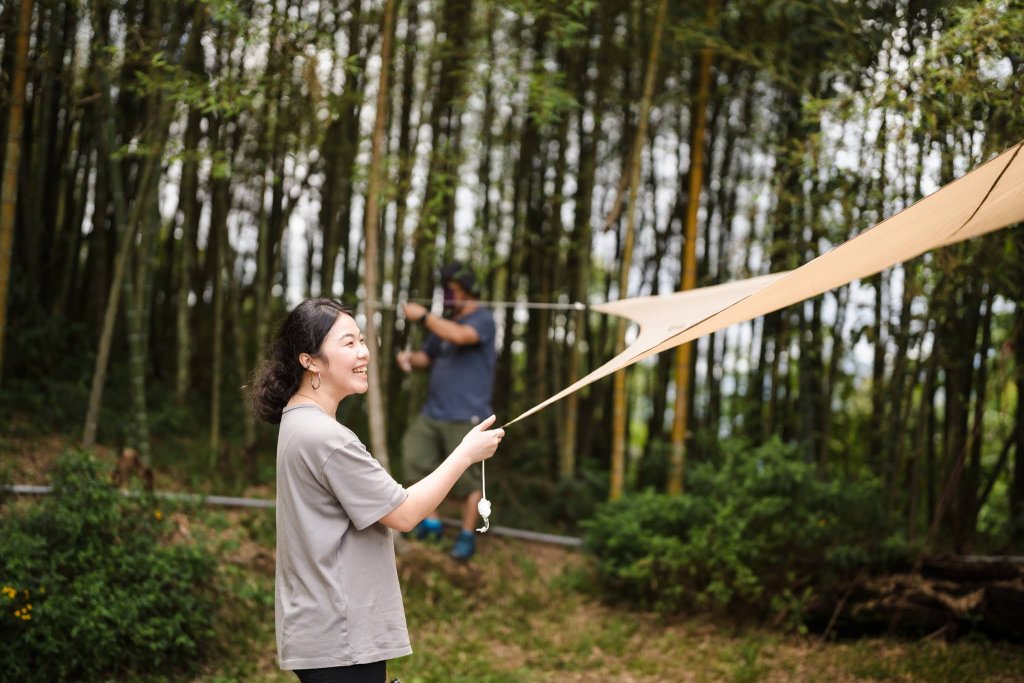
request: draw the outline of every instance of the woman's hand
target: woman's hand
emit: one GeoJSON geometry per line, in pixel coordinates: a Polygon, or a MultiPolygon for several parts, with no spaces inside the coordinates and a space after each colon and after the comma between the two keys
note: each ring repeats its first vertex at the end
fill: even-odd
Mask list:
{"type": "Polygon", "coordinates": [[[492,415],[481,422],[467,433],[456,450],[461,451],[464,456],[468,458],[470,464],[480,462],[489,458],[493,455],[500,444],[505,434],[504,430],[500,428],[488,430],[496,422],[496,417],[492,415]]]}
{"type": "Polygon", "coordinates": [[[475,463],[485,460],[494,454],[504,435],[504,429],[487,430],[497,419],[492,415],[470,430],[448,458],[430,474],[408,488],[408,496],[399,506],[381,518],[380,522],[392,529],[402,532],[408,532],[440,505],[458,479],[468,467],[475,463]]]}

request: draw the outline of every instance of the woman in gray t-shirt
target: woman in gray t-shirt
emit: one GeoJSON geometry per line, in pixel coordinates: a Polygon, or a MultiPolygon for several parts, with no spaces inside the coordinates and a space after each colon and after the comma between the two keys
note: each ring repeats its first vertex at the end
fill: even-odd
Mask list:
{"type": "Polygon", "coordinates": [[[277,450],[277,536],[275,613],[280,668],[294,671],[302,682],[339,683],[385,681],[387,660],[412,653],[397,576],[391,530],[409,531],[438,506],[467,467],[492,456],[505,433],[500,429],[489,430],[495,417],[482,421],[432,474],[406,489],[393,480],[351,430],[334,419],[341,399],[366,392],[369,352],[350,309],[331,299],[313,299],[302,302],[284,320],[252,385],[253,406],[259,419],[280,425],[277,450]]]}

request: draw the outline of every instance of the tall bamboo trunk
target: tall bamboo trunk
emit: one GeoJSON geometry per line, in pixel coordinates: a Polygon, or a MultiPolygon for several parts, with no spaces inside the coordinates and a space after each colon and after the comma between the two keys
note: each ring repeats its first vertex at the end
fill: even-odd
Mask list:
{"type": "Polygon", "coordinates": [[[980,321],[981,331],[980,344],[974,349],[974,353],[981,358],[974,382],[974,407],[968,439],[965,445],[967,462],[959,497],[961,538],[957,547],[969,552],[973,543],[979,510],[979,488],[981,484],[982,451],[988,379],[988,359],[992,340],[992,331],[991,327],[994,293],[990,287],[984,298],[985,309],[980,321]]]}
{"type": "Polygon", "coordinates": [[[60,60],[54,60],[51,75],[58,93],[53,106],[55,117],[64,112],[63,122],[51,124],[55,148],[48,180],[42,183],[42,187],[50,186],[55,189],[56,201],[51,201],[48,219],[48,268],[53,270],[54,277],[47,278],[50,293],[46,302],[49,311],[55,315],[64,315],[69,284],[77,274],[82,236],[79,222],[75,223],[81,203],[75,201],[79,188],[77,177],[85,156],[82,149],[88,149],[80,134],[82,117],[87,114],[80,101],[82,86],[74,84],[82,68],[78,62],[79,52],[72,36],[79,23],[79,7],[68,2],[63,9],[61,39],[54,39],[53,54],[60,54],[60,60]]]}
{"type": "MultiPolygon", "coordinates": [[[[211,471],[216,464],[220,451],[221,386],[223,373],[224,299],[224,274],[226,269],[233,282],[233,252],[228,239],[227,216],[231,209],[231,196],[227,178],[216,176],[210,180],[210,228],[206,254],[207,261],[212,264],[213,304],[213,326],[210,347],[210,415],[209,464],[211,471]]],[[[234,332],[234,351],[239,373],[246,373],[246,338],[242,328],[242,306],[237,290],[241,283],[231,283],[231,313],[234,332]]],[[[210,126],[210,144],[215,156],[230,148],[230,141],[225,139],[228,129],[226,122],[218,117],[213,117],[210,126]]],[[[246,426],[246,455],[253,456],[249,450],[255,437],[255,423],[246,426]]],[[[254,475],[255,464],[250,457],[245,463],[249,468],[247,474],[254,475]]],[[[263,250],[262,239],[266,221],[261,216],[260,223],[261,242],[259,248],[263,250]]],[[[247,422],[253,422],[252,413],[247,406],[245,412],[247,422]]],[[[259,280],[255,282],[255,299],[259,302],[259,280]]],[[[253,315],[259,320],[259,303],[253,315]]],[[[257,346],[257,352],[261,352],[262,346],[257,346]]]]}
{"type": "MultiPolygon", "coordinates": [[[[431,284],[433,271],[437,265],[438,236],[447,232],[445,225],[451,213],[456,188],[458,163],[452,157],[453,151],[459,147],[457,140],[462,131],[457,122],[463,99],[470,55],[463,40],[469,33],[473,4],[472,0],[445,0],[440,9],[440,17],[445,27],[445,36],[434,47],[441,56],[438,65],[438,82],[432,101],[430,117],[431,144],[426,181],[425,196],[412,238],[414,256],[411,268],[409,294],[411,298],[431,296],[433,291],[431,284]]],[[[414,373],[408,380],[410,402],[408,406],[411,417],[421,405],[426,392],[426,376],[422,373],[414,373]]],[[[419,327],[413,329],[409,341],[411,347],[421,343],[419,327]]]]}
{"type": "MultiPolygon", "coordinates": [[[[182,234],[179,247],[178,280],[176,308],[176,353],[175,404],[180,408],[184,406],[191,381],[192,336],[189,322],[190,302],[195,246],[199,223],[200,203],[198,198],[199,144],[201,136],[202,113],[195,106],[189,110],[183,142],[184,152],[179,193],[182,220],[181,224],[182,234]]],[[[194,17],[194,27],[187,46],[184,59],[186,68],[198,76],[203,71],[201,45],[202,29],[206,14],[204,6],[197,4],[194,17]]]]}
{"type": "MultiPolygon", "coordinates": [[[[697,218],[703,181],[706,109],[710,91],[710,77],[713,51],[708,46],[701,51],[697,97],[694,107],[694,120],[690,153],[688,197],[683,248],[681,290],[686,291],[696,288],[697,276],[696,244],[697,238],[697,218]]],[[[679,495],[684,489],[686,448],[690,410],[693,350],[695,345],[691,342],[676,347],[675,358],[675,379],[676,391],[673,415],[672,442],[667,485],[667,492],[671,495],[679,495]]],[[[707,7],[709,24],[713,22],[715,10],[714,0],[709,0],[707,7]]]]}
{"type": "Polygon", "coordinates": [[[64,315],[68,308],[72,290],[80,273],[80,255],[83,239],[81,228],[85,210],[86,180],[91,174],[90,156],[91,146],[84,141],[85,120],[78,120],[78,137],[80,141],[76,155],[76,159],[66,177],[65,194],[62,204],[62,211],[58,220],[62,234],[66,235],[63,251],[63,260],[59,270],[60,286],[50,311],[55,316],[64,315]]]}
{"type": "Polygon", "coordinates": [[[136,230],[142,235],[135,254],[133,277],[126,278],[124,291],[126,324],[128,329],[129,352],[130,390],[136,446],[140,460],[147,468],[151,462],[151,452],[146,391],[146,371],[148,351],[148,329],[151,283],[151,264],[159,223],[156,214],[157,186],[160,151],[143,163],[143,178],[146,182],[138,187],[143,196],[136,198],[132,214],[138,213],[139,226],[136,230]]]}
{"type": "MultiPolygon", "coordinates": [[[[118,249],[106,303],[84,426],[82,443],[85,448],[91,448],[95,443],[98,422],[117,314],[135,239],[136,221],[128,221],[124,207],[123,180],[119,161],[110,158],[115,145],[115,137],[106,64],[101,63],[98,58],[94,63],[99,92],[96,109],[96,123],[97,129],[96,144],[98,164],[104,167],[110,187],[110,194],[113,198],[117,225],[123,230],[122,241],[118,249]]],[[[94,6],[92,14],[95,34],[100,35],[100,19],[97,10],[94,6]]],[[[104,204],[103,213],[107,210],[104,204]]]]}
{"type": "Polygon", "coordinates": [[[185,160],[183,164],[179,203],[183,206],[182,217],[182,233],[179,252],[179,270],[176,309],[176,335],[177,339],[175,387],[175,404],[179,407],[184,407],[191,380],[190,366],[192,355],[192,337],[189,323],[190,301],[195,245],[199,217],[198,186],[198,151],[200,115],[196,110],[189,114],[185,138],[185,160]]]}
{"type": "MultiPolygon", "coordinates": [[[[232,345],[235,355],[234,360],[238,374],[246,382],[249,375],[249,360],[246,350],[246,344],[247,334],[243,325],[241,283],[232,278],[236,258],[226,239],[222,246],[226,251],[227,260],[226,275],[230,278],[229,295],[229,314],[231,318],[233,341],[232,345]]],[[[255,447],[256,439],[256,422],[250,402],[242,391],[240,395],[242,404],[244,448],[248,452],[255,447]]]]}
{"type": "MultiPolygon", "coordinates": [[[[621,251],[619,282],[619,297],[627,297],[629,292],[629,280],[635,236],[635,222],[638,211],[637,202],[643,149],[647,138],[648,121],[660,50],[660,46],[667,10],[667,0],[661,0],[658,6],[653,35],[647,63],[637,129],[634,138],[628,171],[629,177],[629,199],[626,230],[621,251]]],[[[627,434],[627,410],[626,373],[620,370],[614,377],[611,471],[609,498],[615,500],[621,497],[624,488],[625,458],[627,434]]],[[[618,317],[615,338],[615,355],[619,354],[625,347],[626,320],[618,317]]]]}
{"type": "Polygon", "coordinates": [[[71,2],[66,5],[43,3],[39,6],[36,37],[37,51],[43,60],[35,69],[36,76],[32,85],[33,96],[31,129],[32,139],[26,155],[31,162],[26,170],[27,186],[23,186],[19,194],[24,203],[21,211],[23,224],[34,226],[34,229],[23,231],[25,247],[18,250],[23,255],[27,281],[39,283],[37,295],[43,307],[52,302],[57,284],[56,279],[41,274],[56,272],[58,256],[55,213],[60,203],[52,196],[59,185],[59,169],[63,166],[60,125],[64,94],[61,81],[61,72],[65,57],[65,41],[60,26],[65,23],[67,14],[73,15],[77,9],[71,2]]]}
{"type": "MultiPolygon", "coordinates": [[[[971,436],[969,429],[970,413],[969,409],[975,378],[972,361],[975,350],[981,317],[981,307],[973,281],[951,287],[949,305],[945,313],[951,347],[946,359],[946,367],[944,445],[945,470],[950,473],[944,493],[947,503],[940,518],[945,520],[955,549],[959,552],[965,551],[968,536],[964,470],[969,449],[971,436]]],[[[962,257],[968,247],[960,244],[956,249],[962,257]]]]}
{"type": "Polygon", "coordinates": [[[921,511],[923,507],[929,510],[934,509],[934,459],[932,455],[932,447],[924,448],[924,442],[933,443],[932,430],[935,387],[935,382],[938,366],[938,356],[934,351],[927,359],[924,371],[925,377],[920,398],[916,423],[911,443],[911,451],[914,455],[910,462],[909,485],[906,528],[908,541],[916,541],[921,527],[921,511]],[[925,450],[925,462],[921,462],[921,450],[925,450]],[[922,507],[922,496],[925,502],[922,507]]]}
{"type": "MultiPolygon", "coordinates": [[[[1016,387],[1017,391],[1016,412],[1016,423],[1017,427],[1014,448],[1014,464],[1009,494],[1010,514],[1010,534],[1012,542],[1019,548],[1024,541],[1024,278],[1019,277],[1018,290],[1018,299],[1016,303],[1016,318],[1014,346],[1014,360],[1016,371],[1016,387]]],[[[1024,247],[1024,234],[1018,227],[1017,234],[1017,243],[1024,247]]]]}
{"type": "Polygon", "coordinates": [[[210,376],[210,405],[209,464],[211,473],[217,464],[221,444],[222,382],[224,349],[223,342],[225,319],[224,268],[225,259],[224,255],[227,238],[221,225],[211,225],[209,246],[215,266],[213,281],[213,325],[211,345],[212,353],[210,376]]]}
{"type": "Polygon", "coordinates": [[[916,268],[914,263],[903,266],[904,282],[899,317],[895,325],[895,349],[891,379],[887,393],[889,405],[886,432],[889,436],[884,446],[883,467],[883,476],[890,505],[894,504],[896,495],[900,488],[899,475],[901,471],[900,463],[902,459],[905,442],[902,437],[904,430],[901,423],[903,398],[904,392],[910,380],[908,372],[907,352],[910,340],[911,316],[911,305],[916,295],[916,268]]]}
{"type": "MultiPolygon", "coordinates": [[[[402,83],[399,100],[401,107],[398,117],[397,169],[394,183],[395,191],[395,213],[392,261],[393,265],[393,301],[397,301],[405,290],[406,272],[404,258],[407,242],[405,227],[413,166],[415,162],[415,144],[412,122],[412,113],[416,104],[415,76],[417,47],[416,32],[419,22],[417,3],[406,3],[405,34],[402,62],[402,83]]],[[[392,421],[392,434],[404,433],[407,411],[407,394],[401,391],[401,385],[406,373],[397,372],[389,371],[386,395],[393,398],[389,411],[392,421]]],[[[409,326],[405,326],[400,335],[397,329],[397,306],[392,310],[387,311],[387,326],[394,328],[391,344],[382,348],[382,361],[390,364],[396,353],[408,343],[409,326]]]]}
{"type": "MultiPolygon", "coordinates": [[[[721,218],[717,231],[716,248],[717,263],[708,271],[714,285],[723,282],[728,276],[726,256],[736,201],[736,191],[737,183],[733,180],[735,147],[738,136],[736,129],[730,123],[730,116],[723,114],[717,117],[723,130],[724,143],[718,175],[721,179],[715,202],[718,214],[721,218]]],[[[706,426],[715,453],[719,452],[717,442],[722,416],[722,383],[724,379],[723,361],[727,350],[727,334],[723,332],[710,335],[708,343],[709,351],[706,379],[708,390],[706,417],[706,426]]],[[[729,82],[735,81],[735,68],[730,70],[728,78],[729,82]]],[[[746,112],[750,107],[743,107],[746,112]]]]}
{"type": "MultiPolygon", "coordinates": [[[[591,84],[594,104],[592,108],[593,128],[590,134],[586,133],[584,108],[579,109],[576,123],[579,139],[580,154],[576,193],[574,199],[575,210],[573,234],[568,261],[568,270],[573,278],[570,287],[572,301],[585,303],[589,300],[592,206],[595,183],[597,146],[603,121],[603,109],[608,79],[604,78],[610,65],[606,51],[599,48],[593,52],[588,50],[587,59],[579,73],[587,74],[586,65],[592,57],[596,67],[596,77],[591,84]]],[[[559,445],[559,478],[567,482],[575,476],[577,464],[577,452],[580,412],[580,399],[577,391],[566,398],[562,416],[561,441],[559,445]]],[[[565,386],[573,385],[581,376],[585,353],[583,343],[586,337],[588,320],[585,308],[574,314],[572,328],[573,342],[569,355],[565,386]]],[[[602,23],[599,34],[602,42],[606,39],[607,26],[602,23]]],[[[582,102],[586,100],[584,92],[577,98],[582,102]]]]}
{"type": "Polygon", "coordinates": [[[6,336],[7,304],[17,200],[22,130],[28,67],[28,46],[33,4],[31,0],[21,0],[15,42],[14,59],[8,119],[8,131],[2,182],[0,186],[0,385],[3,377],[4,340],[6,336]]]}
{"type": "MultiPolygon", "coordinates": [[[[547,199],[544,192],[544,180],[548,172],[547,150],[543,145],[544,133],[535,122],[532,113],[544,106],[531,96],[529,103],[523,139],[524,143],[520,166],[521,180],[525,188],[523,198],[525,215],[524,234],[529,247],[525,252],[527,299],[531,301],[548,301],[550,285],[550,270],[547,266],[548,244],[551,232],[544,208],[547,199]]],[[[549,394],[546,390],[545,375],[550,372],[548,335],[549,323],[549,310],[535,310],[530,312],[527,327],[527,342],[532,351],[527,356],[528,400],[534,404],[542,402],[549,394]]],[[[537,35],[532,46],[534,54],[543,54],[548,23],[541,20],[535,30],[537,35]]],[[[547,421],[543,419],[536,428],[542,440],[547,421]]]]}
{"type": "MultiPolygon", "coordinates": [[[[388,214],[395,198],[394,184],[386,164],[381,176],[383,209],[379,210],[378,229],[382,242],[379,246],[378,269],[381,299],[389,291],[390,303],[394,304],[400,288],[402,267],[402,256],[405,245],[397,228],[391,232],[389,243],[388,214]]],[[[381,300],[377,370],[378,381],[382,395],[387,403],[385,418],[394,406],[387,397],[395,396],[391,389],[397,367],[393,360],[398,350],[395,344],[397,305],[388,306],[381,300]]],[[[397,52],[399,44],[397,30],[401,10],[400,5],[395,7],[389,36],[391,55],[388,65],[388,116],[386,121],[381,153],[384,159],[392,157],[392,146],[390,140],[394,112],[392,108],[397,92],[401,95],[401,89],[394,86],[398,84],[397,73],[397,52]]],[[[395,435],[394,424],[392,424],[392,442],[395,435]]]]}
{"type": "MultiPolygon", "coordinates": [[[[382,163],[384,136],[387,119],[388,98],[393,26],[396,0],[387,0],[384,11],[380,74],[376,103],[375,123],[372,140],[369,177],[364,218],[365,257],[366,337],[368,346],[376,351],[378,336],[376,318],[378,311],[378,239],[379,235],[378,210],[383,171],[382,163]]],[[[380,379],[378,375],[378,354],[374,351],[368,359],[369,367],[369,420],[371,444],[374,455],[385,468],[389,469],[385,415],[380,379]]]]}

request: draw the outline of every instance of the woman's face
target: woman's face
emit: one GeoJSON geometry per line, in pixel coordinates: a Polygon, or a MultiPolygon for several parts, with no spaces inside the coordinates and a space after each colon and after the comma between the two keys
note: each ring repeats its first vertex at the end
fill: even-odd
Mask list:
{"type": "Polygon", "coordinates": [[[368,386],[367,370],[369,357],[369,352],[362,335],[354,319],[347,314],[339,314],[336,321],[324,339],[319,354],[323,362],[317,365],[322,375],[322,382],[329,385],[329,390],[338,395],[339,399],[352,394],[366,393],[368,386]]]}

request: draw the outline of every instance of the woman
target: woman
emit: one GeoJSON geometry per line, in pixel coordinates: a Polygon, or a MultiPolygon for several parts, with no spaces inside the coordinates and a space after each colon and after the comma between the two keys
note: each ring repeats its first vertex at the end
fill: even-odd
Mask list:
{"type": "Polygon", "coordinates": [[[270,357],[254,379],[252,398],[257,417],[280,425],[277,450],[277,537],[275,615],[280,668],[294,671],[302,683],[380,683],[386,679],[386,660],[411,653],[396,569],[391,529],[407,533],[436,508],[467,467],[492,456],[504,435],[503,429],[488,429],[494,422],[493,415],[474,429],[432,474],[407,489],[396,483],[352,432],[334,419],[341,399],[367,391],[368,350],[350,309],[332,299],[305,300],[287,316],[270,347],[270,357]]]}

